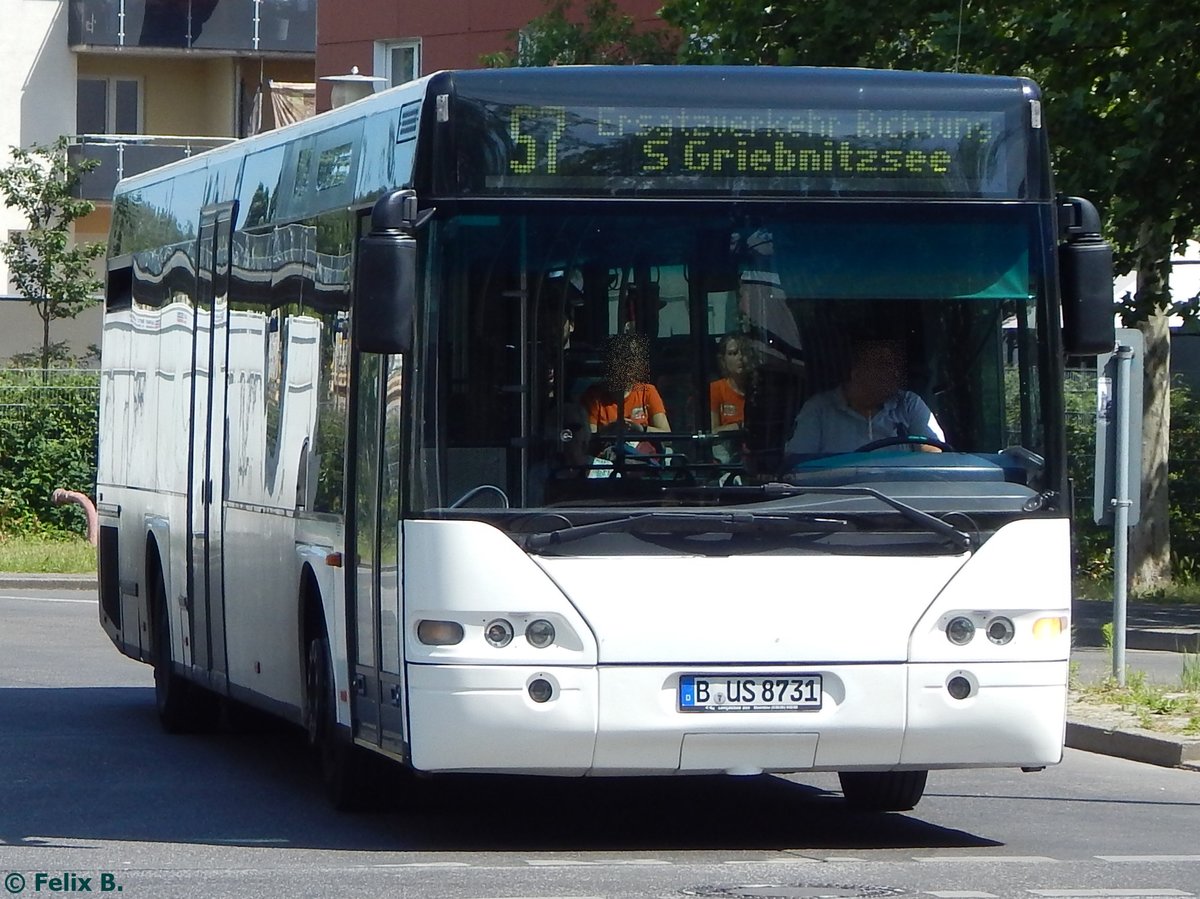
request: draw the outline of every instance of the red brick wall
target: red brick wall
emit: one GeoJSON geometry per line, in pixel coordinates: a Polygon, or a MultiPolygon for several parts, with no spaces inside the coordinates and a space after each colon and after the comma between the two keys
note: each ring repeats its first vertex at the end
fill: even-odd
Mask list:
{"type": "MultiPolygon", "coordinates": [[[[351,66],[357,66],[361,74],[374,74],[374,41],[421,38],[422,74],[453,68],[479,68],[481,55],[514,48],[513,32],[547,11],[546,0],[346,0],[318,3],[316,77],[349,73],[351,66]]],[[[662,0],[618,0],[618,7],[637,21],[642,29],[665,26],[656,15],[662,0]]],[[[318,80],[317,101],[319,110],[329,109],[329,85],[318,80]]],[[[574,0],[575,14],[581,15],[585,0],[574,0]]]]}

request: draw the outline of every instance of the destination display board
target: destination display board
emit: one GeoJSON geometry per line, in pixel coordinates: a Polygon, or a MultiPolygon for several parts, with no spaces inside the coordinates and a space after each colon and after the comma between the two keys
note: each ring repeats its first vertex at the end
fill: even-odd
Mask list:
{"type": "Polygon", "coordinates": [[[707,108],[699,105],[652,107],[514,103],[458,98],[467,120],[484,125],[487,135],[479,135],[486,150],[468,160],[468,192],[488,194],[624,194],[716,193],[1021,198],[1027,154],[1024,130],[1009,111],[899,108],[707,108]]]}

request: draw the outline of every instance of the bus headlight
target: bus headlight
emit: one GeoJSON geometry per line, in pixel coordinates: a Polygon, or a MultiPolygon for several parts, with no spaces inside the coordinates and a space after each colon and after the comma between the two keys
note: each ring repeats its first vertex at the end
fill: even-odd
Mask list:
{"type": "Polygon", "coordinates": [[[973,639],[975,632],[975,626],[972,620],[964,616],[957,616],[948,622],[946,628],[947,639],[952,643],[960,646],[965,645],[973,639]]]}
{"type": "Polygon", "coordinates": [[[553,624],[545,619],[536,619],[527,626],[525,632],[526,639],[533,647],[541,649],[553,645],[556,634],[553,624]]]}
{"type": "Polygon", "coordinates": [[[484,631],[485,638],[490,645],[499,648],[507,646],[513,640],[514,632],[512,624],[504,619],[496,619],[488,623],[484,631]]]}
{"type": "Polygon", "coordinates": [[[1012,621],[1007,617],[999,616],[988,622],[986,629],[987,638],[995,645],[1004,645],[1010,642],[1015,634],[1015,627],[1012,621]]]}

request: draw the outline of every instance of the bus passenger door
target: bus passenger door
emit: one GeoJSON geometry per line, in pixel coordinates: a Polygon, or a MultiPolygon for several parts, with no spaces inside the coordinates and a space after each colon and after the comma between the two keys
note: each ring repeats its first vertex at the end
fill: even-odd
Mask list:
{"type": "Polygon", "coordinates": [[[379,746],[398,756],[407,756],[405,726],[405,686],[402,681],[401,587],[402,583],[400,513],[403,464],[402,443],[402,357],[362,353],[357,355],[354,396],[357,409],[352,411],[355,428],[351,528],[346,544],[355,552],[347,592],[354,637],[352,649],[355,737],[361,742],[379,746]]]}
{"type": "Polygon", "coordinates": [[[190,527],[189,580],[189,600],[193,665],[212,674],[211,687],[223,691],[227,669],[222,556],[226,417],[225,413],[228,328],[228,302],[233,204],[227,203],[201,211],[198,261],[195,336],[192,371],[192,406],[188,503],[190,527]]]}

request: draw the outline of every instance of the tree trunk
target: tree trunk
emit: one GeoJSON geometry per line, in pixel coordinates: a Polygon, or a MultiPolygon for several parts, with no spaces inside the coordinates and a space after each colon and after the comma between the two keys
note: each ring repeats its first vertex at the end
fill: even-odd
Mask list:
{"type": "Polygon", "coordinates": [[[1161,246],[1142,245],[1142,263],[1138,269],[1137,300],[1145,308],[1156,309],[1147,319],[1138,325],[1144,336],[1143,416],[1142,427],[1142,475],[1140,521],[1132,528],[1130,538],[1130,558],[1131,588],[1135,593],[1156,588],[1171,582],[1168,486],[1170,411],[1170,343],[1167,276],[1169,272],[1170,244],[1163,240],[1161,246]]]}

